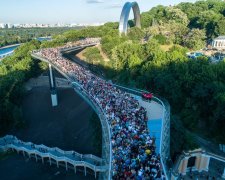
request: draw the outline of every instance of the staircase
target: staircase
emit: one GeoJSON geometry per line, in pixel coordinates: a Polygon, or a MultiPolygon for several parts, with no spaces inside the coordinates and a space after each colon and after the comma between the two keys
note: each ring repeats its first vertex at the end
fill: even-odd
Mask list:
{"type": "Polygon", "coordinates": [[[51,148],[44,145],[43,144],[39,145],[34,144],[30,142],[24,142],[11,135],[7,135],[1,138],[0,139],[0,151],[14,150],[18,152],[22,152],[24,156],[28,154],[29,158],[33,155],[36,159],[37,162],[39,157],[40,158],[42,159],[42,164],[46,158],[50,164],[54,163],[58,164],[57,165],[58,168],[60,164],[59,162],[64,162],[65,164],[66,170],[68,170],[68,165],[73,166],[75,173],[76,171],[76,167],[84,167],[85,174],[86,176],[86,168],[88,168],[94,171],[95,173],[95,178],[97,172],[104,172],[108,170],[108,167],[103,165],[104,164],[105,164],[102,159],[98,157],[91,154],[80,154],[74,151],[64,151],[56,147],[51,148]]]}

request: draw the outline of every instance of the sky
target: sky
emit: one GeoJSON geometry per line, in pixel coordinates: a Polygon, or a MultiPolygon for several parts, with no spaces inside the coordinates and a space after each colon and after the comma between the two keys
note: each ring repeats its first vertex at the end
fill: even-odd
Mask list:
{"type": "MultiPolygon", "coordinates": [[[[52,24],[57,23],[100,23],[112,21],[119,21],[121,11],[123,6],[127,0],[0,0],[0,23],[48,23],[52,24]]],[[[135,0],[138,2],[141,12],[147,11],[151,9],[151,8],[160,4],[163,5],[173,5],[177,4],[181,2],[195,2],[195,0],[135,0]]]]}

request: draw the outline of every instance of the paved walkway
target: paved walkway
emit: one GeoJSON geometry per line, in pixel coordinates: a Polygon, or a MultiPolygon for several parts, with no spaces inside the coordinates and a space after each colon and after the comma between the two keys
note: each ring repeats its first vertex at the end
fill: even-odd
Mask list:
{"type": "Polygon", "coordinates": [[[156,146],[156,152],[159,153],[160,153],[160,149],[161,136],[162,124],[163,112],[163,108],[160,104],[155,102],[156,101],[151,101],[150,103],[142,100],[143,99],[139,99],[139,104],[147,109],[147,113],[148,119],[147,125],[150,132],[151,137],[155,137],[156,138],[155,142],[156,146]]]}
{"type": "Polygon", "coordinates": [[[148,121],[149,120],[153,120],[162,119],[163,113],[163,107],[158,103],[152,100],[151,102],[145,101],[141,99],[143,98],[139,97],[138,100],[141,106],[145,107],[147,110],[148,121]]]}
{"type": "Polygon", "coordinates": [[[154,101],[147,101],[143,100],[140,96],[133,95],[139,102],[142,107],[146,108],[147,112],[148,121],[147,124],[148,128],[150,132],[151,137],[157,138],[156,139],[156,143],[155,141],[156,147],[156,151],[158,154],[160,150],[161,134],[162,125],[163,111],[163,106],[158,103],[154,101]]]}

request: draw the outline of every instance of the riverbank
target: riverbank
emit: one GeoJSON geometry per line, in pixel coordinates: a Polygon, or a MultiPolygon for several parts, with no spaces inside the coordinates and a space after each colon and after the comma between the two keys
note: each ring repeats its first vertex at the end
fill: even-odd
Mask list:
{"type": "Polygon", "coordinates": [[[3,49],[9,48],[21,45],[23,43],[18,43],[20,44],[14,44],[1,47],[0,46],[0,50],[3,49]]]}

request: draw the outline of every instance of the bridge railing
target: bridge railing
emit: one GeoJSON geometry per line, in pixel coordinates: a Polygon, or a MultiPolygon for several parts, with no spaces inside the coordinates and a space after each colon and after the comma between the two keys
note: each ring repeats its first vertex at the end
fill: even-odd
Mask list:
{"type": "Polygon", "coordinates": [[[106,166],[102,166],[100,165],[101,161],[101,159],[92,155],[84,155],[77,153],[73,151],[64,151],[58,148],[50,148],[46,146],[42,145],[34,145],[33,143],[29,142],[24,142],[20,140],[13,136],[8,135],[0,139],[0,149],[6,150],[10,149],[14,149],[19,152],[20,151],[25,152],[30,155],[33,154],[40,156],[42,158],[49,158],[53,159],[58,162],[62,161],[66,163],[69,163],[74,166],[82,166],[87,167],[91,169],[96,172],[103,172],[107,171],[108,167],[106,166]],[[40,148],[47,150],[42,152],[40,148]],[[31,147],[33,145],[36,147],[31,147]]]}
{"type": "Polygon", "coordinates": [[[108,160],[109,170],[109,172],[107,176],[101,178],[104,179],[111,179],[112,175],[111,172],[112,154],[111,136],[111,128],[106,117],[107,117],[103,109],[99,105],[96,101],[94,97],[91,95],[82,87],[77,82],[75,83],[71,83],[79,88],[80,88],[77,92],[78,94],[82,93],[82,96],[85,97],[86,100],[92,107],[97,113],[100,119],[102,125],[103,135],[103,142],[102,151],[103,159],[104,159],[108,160]],[[91,103],[91,105],[89,101],[93,102],[91,103]]]}
{"type": "Polygon", "coordinates": [[[86,44],[81,44],[77,46],[66,47],[60,48],[60,52],[63,53],[69,51],[67,52],[73,51],[78,49],[83,48],[94,46],[100,43],[98,42],[92,42],[94,43],[86,44]]]}
{"type": "MultiPolygon", "coordinates": [[[[46,150],[54,152],[59,153],[76,157],[81,158],[89,158],[92,162],[96,161],[97,163],[102,162],[102,159],[94,155],[90,154],[81,154],[77,152],[73,151],[65,151],[57,147],[48,147],[42,144],[40,145],[35,145],[35,147],[36,149],[41,148],[46,149],[46,150]]],[[[12,143],[16,146],[22,145],[28,147],[32,147],[30,146],[34,145],[34,144],[30,142],[24,142],[18,139],[14,136],[10,135],[7,135],[2,138],[0,138],[0,146],[3,146],[3,148],[5,143],[6,145],[12,143]]]]}

